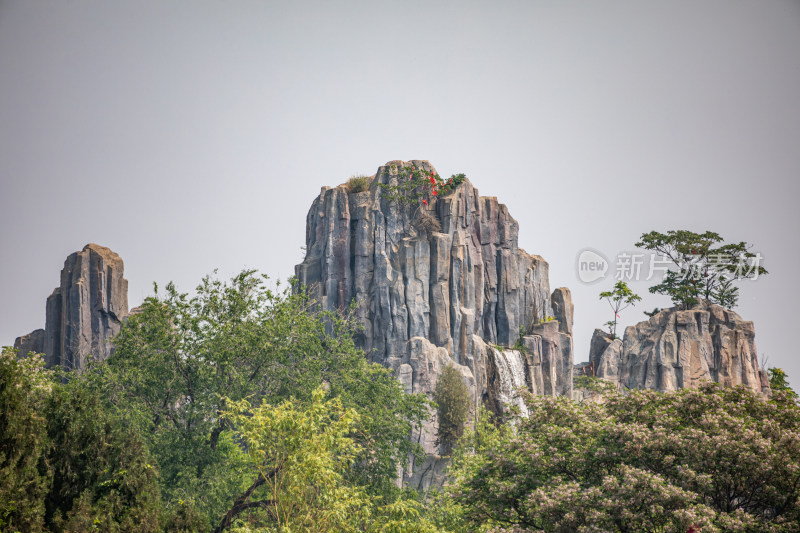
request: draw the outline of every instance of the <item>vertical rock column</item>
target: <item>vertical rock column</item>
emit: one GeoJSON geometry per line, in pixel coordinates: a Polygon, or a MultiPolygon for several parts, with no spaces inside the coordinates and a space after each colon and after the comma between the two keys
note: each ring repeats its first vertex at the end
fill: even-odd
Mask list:
{"type": "MultiPolygon", "coordinates": [[[[517,402],[516,388],[527,385],[533,394],[572,394],[572,305],[568,290],[558,288],[551,298],[547,261],[518,248],[518,223],[496,197],[482,197],[467,179],[453,190],[413,205],[387,200],[383,187],[394,186],[407,177],[400,169],[411,166],[428,173],[436,171],[428,161],[391,161],[379,167],[368,190],[351,194],[344,183],[334,188],[323,187],[307,215],[306,257],[296,268],[296,277],[322,309],[336,310],[356,299],[356,316],[363,329],[355,338],[370,359],[393,370],[408,392],[431,394],[442,370],[451,364],[459,370],[469,388],[473,415],[482,403],[502,409],[507,402],[517,402]],[[528,333],[549,315],[559,319],[541,327],[540,334],[526,337],[533,348],[527,355],[511,349],[518,341],[521,329],[528,333]],[[423,213],[438,221],[439,227],[422,230],[415,223],[423,213]],[[494,344],[504,344],[506,349],[495,349],[494,344]]],[[[436,418],[414,432],[429,458],[423,462],[411,461],[402,474],[409,486],[423,489],[441,481],[441,451],[436,444],[436,418]]]]}
{"type": "Polygon", "coordinates": [[[61,272],[61,283],[47,299],[45,330],[37,330],[26,336],[18,338],[15,346],[19,345],[20,351],[24,355],[26,349],[45,353],[48,366],[59,365],[69,370],[84,368],[89,357],[100,360],[106,358],[114,351],[110,341],[121,329],[121,320],[128,314],[127,281],[123,278],[124,266],[122,259],[108,248],[94,244],[88,244],[83,249],[68,256],[61,272]]]}

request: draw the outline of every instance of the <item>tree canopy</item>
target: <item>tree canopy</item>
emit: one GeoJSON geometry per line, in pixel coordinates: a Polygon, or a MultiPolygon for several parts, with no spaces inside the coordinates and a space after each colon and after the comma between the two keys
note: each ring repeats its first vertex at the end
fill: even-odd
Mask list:
{"type": "Polygon", "coordinates": [[[709,231],[697,233],[686,230],[670,230],[665,233],[654,231],[643,234],[634,246],[659,253],[662,258],[654,260],[670,262],[678,269],[666,270],[662,281],[649,289],[651,293],[663,294],[669,296],[674,304],[688,308],[695,304],[699,297],[728,308],[734,308],[738,301],[738,287],[734,286],[734,282],[743,279],[755,279],[769,272],[760,264],[763,257],[750,251],[751,246],[744,241],[725,244],[723,239],[719,234],[709,231]]]}
{"type": "Polygon", "coordinates": [[[244,399],[254,406],[275,405],[291,398],[304,403],[312,402],[312,391],[324,384],[344,406],[357,412],[351,434],[361,452],[345,473],[349,480],[384,495],[393,493],[398,461],[421,448],[407,439],[412,427],[427,416],[428,401],[421,395],[407,395],[385,367],[367,362],[363,352],[353,344],[354,325],[347,315],[316,311],[304,291],[267,287],[266,278],[246,270],[227,283],[206,276],[192,298],[168,284],[165,295],[147,298],[139,314],[130,317],[115,340],[116,351],[108,361],[94,370],[94,378],[114,406],[124,406],[127,418],[146,436],[161,469],[162,490],[168,504],[190,500],[211,525],[230,509],[234,497],[246,489],[242,474],[248,470],[248,459],[234,439],[236,427],[222,414],[244,399]]]}
{"type": "Polygon", "coordinates": [[[75,533],[90,531],[125,533],[161,531],[161,507],[157,470],[141,437],[121,419],[103,408],[102,399],[79,378],[62,384],[55,372],[46,370],[40,357],[17,358],[11,349],[5,348],[0,356],[0,527],[2,531],[75,533]]]}
{"type": "Polygon", "coordinates": [[[782,392],[768,402],[745,388],[725,388],[709,382],[698,389],[686,389],[672,393],[637,391],[627,396],[609,395],[604,403],[576,403],[566,398],[528,397],[530,417],[517,419],[514,424],[497,427],[484,418],[476,430],[467,435],[451,471],[454,481],[450,492],[463,510],[465,518],[475,529],[501,527],[516,531],[575,532],[601,531],[620,532],[704,531],[769,532],[798,531],[800,523],[800,408],[782,392]]]}

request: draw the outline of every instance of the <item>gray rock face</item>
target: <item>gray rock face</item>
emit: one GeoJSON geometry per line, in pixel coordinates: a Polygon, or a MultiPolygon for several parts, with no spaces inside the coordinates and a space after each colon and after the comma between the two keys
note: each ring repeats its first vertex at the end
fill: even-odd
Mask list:
{"type": "Polygon", "coordinates": [[[648,320],[626,328],[623,341],[610,339],[602,330],[596,330],[592,339],[590,354],[590,363],[597,377],[608,379],[622,388],[647,388],[664,392],[699,385],[701,381],[713,381],[728,386],[744,385],[759,393],[769,394],[769,386],[765,371],[759,370],[753,322],[745,321],[736,313],[709,302],[702,302],[688,311],[675,308],[663,310],[648,320]]]}
{"type": "MultiPolygon", "coordinates": [[[[394,370],[408,392],[431,393],[445,364],[453,364],[460,370],[470,388],[474,410],[482,401],[498,409],[513,400],[515,387],[522,386],[537,394],[572,394],[572,305],[569,290],[558,288],[551,299],[547,261],[518,248],[518,224],[494,197],[481,197],[468,179],[448,195],[439,195],[426,206],[403,206],[385,199],[378,184],[397,184],[399,168],[410,164],[427,171],[434,170],[428,161],[391,161],[379,169],[368,191],[350,194],[343,185],[333,188],[324,187],[307,214],[306,257],[296,268],[296,277],[324,310],[345,309],[355,298],[357,319],[365,327],[356,340],[370,359],[394,370]],[[440,221],[441,231],[418,231],[412,223],[423,208],[440,221]],[[514,346],[522,331],[530,333],[522,342],[531,347],[526,356],[509,348],[498,350],[493,345],[514,346]],[[556,316],[561,322],[538,324],[549,316],[556,316]]],[[[411,486],[423,488],[440,482],[441,468],[436,462],[441,450],[435,445],[436,425],[435,418],[415,436],[429,455],[426,465],[411,465],[402,475],[411,486]]]]}
{"type": "Polygon", "coordinates": [[[114,349],[109,340],[120,331],[122,319],[128,314],[127,281],[123,278],[124,266],[122,259],[110,249],[94,244],[88,244],[83,249],[68,256],[61,272],[61,283],[47,299],[45,330],[38,330],[17,340],[21,346],[36,342],[37,352],[44,353],[48,366],[59,365],[69,370],[83,368],[89,358],[106,359],[114,349]]]}
{"type": "Polygon", "coordinates": [[[623,341],[618,338],[612,339],[609,334],[604,331],[599,329],[595,329],[591,340],[589,364],[590,366],[589,371],[590,375],[603,378],[610,381],[616,385],[619,385],[620,362],[622,361],[623,345],[623,341]]]}
{"type": "Polygon", "coordinates": [[[41,329],[38,329],[26,335],[16,338],[14,344],[13,348],[17,350],[18,356],[22,357],[27,356],[30,352],[39,353],[44,353],[45,330],[41,329]]]}
{"type": "Polygon", "coordinates": [[[562,287],[554,290],[551,298],[554,317],[559,322],[559,331],[572,336],[573,331],[574,313],[574,305],[571,296],[571,291],[567,288],[562,287]]]}

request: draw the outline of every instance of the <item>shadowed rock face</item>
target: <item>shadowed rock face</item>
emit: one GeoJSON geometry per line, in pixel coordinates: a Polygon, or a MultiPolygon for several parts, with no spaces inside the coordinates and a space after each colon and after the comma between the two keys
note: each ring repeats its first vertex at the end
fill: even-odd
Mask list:
{"type": "Polygon", "coordinates": [[[736,313],[709,302],[702,302],[688,311],[675,308],[663,310],[648,320],[626,328],[623,341],[616,339],[612,341],[604,331],[595,330],[590,349],[590,362],[596,376],[610,380],[621,388],[646,388],[666,392],[688,387],[696,387],[703,381],[713,381],[728,386],[744,385],[759,393],[769,394],[769,384],[765,371],[759,370],[753,322],[745,321],[736,313]]]}
{"type": "Polygon", "coordinates": [[[106,359],[114,349],[110,342],[111,338],[119,332],[122,319],[128,314],[127,281],[123,278],[124,264],[120,257],[109,249],[95,244],[88,244],[83,249],[68,256],[61,272],[61,283],[47,299],[45,330],[37,330],[16,340],[15,347],[19,344],[20,354],[34,351],[44,353],[48,366],[59,365],[69,370],[83,368],[89,358],[106,359]],[[26,346],[35,346],[29,351],[26,346]]]}
{"type": "Polygon", "coordinates": [[[18,350],[18,356],[27,356],[30,352],[39,353],[44,353],[45,334],[45,330],[41,329],[38,329],[26,335],[16,338],[14,344],[13,348],[18,350]]]}
{"type": "MultiPolygon", "coordinates": [[[[435,169],[427,161],[392,161],[380,167],[369,190],[349,194],[345,186],[324,187],[307,214],[306,257],[296,268],[296,277],[324,310],[345,309],[354,298],[357,305],[355,313],[363,329],[356,340],[371,360],[394,370],[408,392],[432,393],[441,370],[452,363],[460,370],[471,392],[473,414],[482,401],[498,410],[514,396],[514,389],[521,384],[536,394],[572,394],[572,302],[568,289],[557,289],[551,299],[547,261],[518,248],[518,224],[494,197],[481,197],[468,179],[448,195],[440,195],[427,206],[402,206],[384,199],[378,183],[397,184],[399,168],[410,164],[429,172],[435,169]],[[418,231],[413,224],[421,209],[426,209],[441,223],[441,232],[418,231]],[[508,349],[498,349],[491,345],[514,346],[522,328],[527,355],[508,349]],[[540,325],[550,315],[559,320],[540,325]]],[[[412,465],[403,473],[409,485],[424,488],[441,482],[441,465],[437,464],[436,419],[415,434],[430,457],[424,465],[412,465]]]]}

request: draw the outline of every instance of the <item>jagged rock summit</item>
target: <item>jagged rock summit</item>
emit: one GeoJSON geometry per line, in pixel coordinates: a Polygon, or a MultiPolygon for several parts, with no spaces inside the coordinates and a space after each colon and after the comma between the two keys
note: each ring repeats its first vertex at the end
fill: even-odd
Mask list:
{"type": "Polygon", "coordinates": [[[603,330],[595,330],[591,343],[589,367],[597,377],[607,379],[622,389],[634,389],[645,388],[665,392],[698,386],[702,381],[713,381],[726,386],[743,385],[761,394],[769,395],[769,381],[765,371],[759,369],[753,323],[742,319],[737,313],[707,301],[702,301],[690,309],[669,308],[661,311],[648,320],[626,328],[623,340],[610,338],[603,330]]]}
{"type": "Polygon", "coordinates": [[[120,331],[122,319],[128,314],[127,281],[124,277],[124,263],[119,256],[108,248],[95,244],[87,244],[83,249],[68,256],[61,272],[60,284],[47,299],[45,330],[39,329],[16,339],[14,346],[23,355],[31,351],[45,354],[45,360],[48,366],[59,365],[70,370],[84,368],[89,357],[105,360],[113,350],[110,340],[120,331]]]}
{"type": "MultiPolygon", "coordinates": [[[[507,403],[522,405],[514,391],[521,386],[535,394],[572,395],[572,304],[569,289],[557,289],[551,297],[547,261],[518,247],[518,224],[496,197],[481,197],[468,179],[447,194],[431,198],[428,205],[405,205],[386,199],[379,184],[397,184],[402,167],[413,165],[427,172],[436,170],[427,160],[391,161],[379,168],[368,190],[350,193],[346,185],[323,187],[307,214],[306,257],[296,268],[297,279],[324,310],[344,309],[355,299],[357,319],[364,328],[356,340],[370,359],[394,370],[408,392],[431,393],[444,366],[455,365],[469,385],[474,409],[483,402],[500,412],[507,403]],[[437,219],[440,231],[418,229],[417,219],[423,211],[437,219]],[[526,349],[512,350],[515,345],[526,349]]],[[[441,462],[437,460],[436,419],[412,437],[419,440],[430,457],[424,465],[413,465],[403,473],[406,482],[421,489],[441,481],[441,462]]]]}

